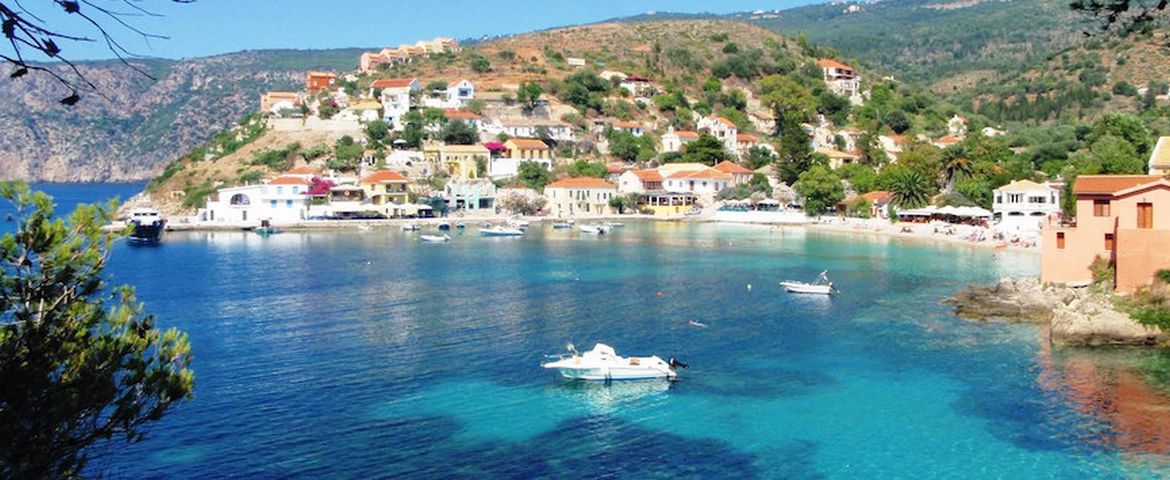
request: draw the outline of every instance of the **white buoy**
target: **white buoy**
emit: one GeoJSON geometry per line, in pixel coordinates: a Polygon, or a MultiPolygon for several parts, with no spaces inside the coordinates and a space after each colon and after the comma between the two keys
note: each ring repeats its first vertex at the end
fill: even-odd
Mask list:
{"type": "Polygon", "coordinates": [[[750,284],[747,284],[747,290],[750,291],[752,290],[752,284],[748,283],[750,284]]]}

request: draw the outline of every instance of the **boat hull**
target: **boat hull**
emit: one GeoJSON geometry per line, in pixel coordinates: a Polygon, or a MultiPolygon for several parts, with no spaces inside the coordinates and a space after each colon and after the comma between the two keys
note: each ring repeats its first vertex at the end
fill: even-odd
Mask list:
{"type": "Polygon", "coordinates": [[[159,242],[163,231],[165,227],[165,222],[161,220],[150,222],[132,222],[133,230],[129,236],[130,241],[142,243],[152,243],[159,242]]]}
{"type": "Polygon", "coordinates": [[[674,373],[654,369],[642,368],[611,367],[607,368],[556,368],[560,376],[568,380],[591,381],[625,381],[646,380],[667,379],[674,378],[674,373]]]}
{"type": "Polygon", "coordinates": [[[829,295],[833,293],[833,287],[829,285],[811,285],[792,282],[782,282],[781,284],[789,293],[810,294],[829,295]]]}

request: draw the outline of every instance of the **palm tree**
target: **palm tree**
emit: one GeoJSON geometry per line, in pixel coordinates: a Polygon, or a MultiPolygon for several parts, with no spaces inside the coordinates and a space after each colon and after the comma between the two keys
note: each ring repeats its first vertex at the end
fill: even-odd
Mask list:
{"type": "Polygon", "coordinates": [[[967,176],[971,174],[973,170],[972,164],[968,157],[965,148],[957,145],[945,150],[943,154],[943,172],[946,180],[945,187],[947,192],[952,191],[956,179],[963,176],[967,176]]]}
{"type": "Polygon", "coordinates": [[[896,207],[910,209],[923,207],[929,203],[931,191],[930,180],[920,172],[915,170],[906,168],[896,172],[889,188],[893,194],[893,203],[896,207]]]}

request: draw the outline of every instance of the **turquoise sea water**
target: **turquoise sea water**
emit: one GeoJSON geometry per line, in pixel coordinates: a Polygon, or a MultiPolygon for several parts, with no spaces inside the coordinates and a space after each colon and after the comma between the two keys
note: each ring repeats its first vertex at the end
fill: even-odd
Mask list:
{"type": "Polygon", "coordinates": [[[1140,351],[1050,350],[1035,326],[969,323],[953,316],[938,300],[966,284],[1037,271],[1037,256],[749,226],[632,223],[608,236],[592,237],[535,226],[526,238],[480,239],[472,229],[449,244],[421,244],[415,234],[396,231],[287,233],[267,238],[245,232],[168,234],[161,247],[118,246],[109,272],[114,281],[137,285],[139,296],[164,324],[190,332],[197,374],[196,397],[150,428],[142,443],[99,450],[90,468],[95,474],[134,478],[984,478],[1146,478],[1170,474],[1170,406],[1163,355],[1140,351]],[[584,349],[602,341],[627,354],[674,356],[691,363],[676,383],[565,384],[538,367],[545,354],[561,353],[569,341],[584,349]],[[844,293],[831,299],[785,295],[776,284],[783,279],[811,279],[826,268],[844,293]]]}

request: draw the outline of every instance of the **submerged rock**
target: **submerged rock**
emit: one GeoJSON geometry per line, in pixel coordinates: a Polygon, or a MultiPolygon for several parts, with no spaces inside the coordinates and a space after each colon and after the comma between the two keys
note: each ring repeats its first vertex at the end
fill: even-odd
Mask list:
{"type": "Polygon", "coordinates": [[[1052,320],[1054,308],[1068,302],[1070,293],[1058,289],[1042,286],[1036,279],[1019,279],[1005,278],[993,286],[973,286],[957,293],[952,297],[945,299],[944,303],[954,306],[955,313],[964,318],[975,320],[996,320],[1014,322],[1046,323],[1052,320]]]}

